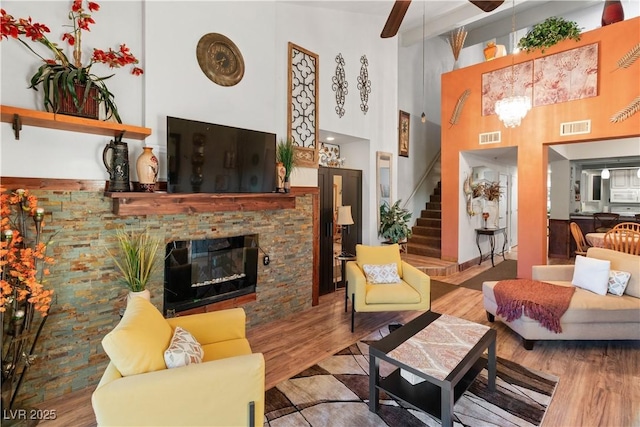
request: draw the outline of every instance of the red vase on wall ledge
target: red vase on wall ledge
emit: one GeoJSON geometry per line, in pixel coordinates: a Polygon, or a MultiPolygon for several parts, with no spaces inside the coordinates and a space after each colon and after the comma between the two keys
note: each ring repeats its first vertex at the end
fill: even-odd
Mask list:
{"type": "Polygon", "coordinates": [[[624,13],[622,5],[620,1],[605,1],[601,22],[602,26],[604,26],[619,22],[624,20],[624,13]]]}

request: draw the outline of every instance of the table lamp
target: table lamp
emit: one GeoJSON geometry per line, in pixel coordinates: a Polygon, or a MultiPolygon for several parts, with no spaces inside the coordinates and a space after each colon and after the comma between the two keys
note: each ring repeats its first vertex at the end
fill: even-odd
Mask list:
{"type": "Polygon", "coordinates": [[[340,256],[354,256],[346,252],[345,248],[344,235],[349,225],[353,225],[354,223],[351,213],[351,206],[339,206],[338,209],[338,214],[336,223],[341,226],[341,252],[340,256]]]}

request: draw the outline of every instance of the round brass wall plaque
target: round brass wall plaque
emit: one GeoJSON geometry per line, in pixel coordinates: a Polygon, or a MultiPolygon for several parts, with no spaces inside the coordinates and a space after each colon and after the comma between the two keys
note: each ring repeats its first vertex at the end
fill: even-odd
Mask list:
{"type": "Polygon", "coordinates": [[[244,63],[243,58],[237,46],[228,38],[222,34],[214,33],[208,33],[201,37],[197,45],[196,54],[199,65],[205,75],[216,84],[223,86],[232,86],[238,83],[242,78],[244,74],[244,63]]]}

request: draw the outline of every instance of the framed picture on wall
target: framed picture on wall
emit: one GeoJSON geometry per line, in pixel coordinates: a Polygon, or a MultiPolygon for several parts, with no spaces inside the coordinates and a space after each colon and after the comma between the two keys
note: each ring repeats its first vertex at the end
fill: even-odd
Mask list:
{"type": "Polygon", "coordinates": [[[399,147],[398,152],[399,156],[408,157],[409,155],[409,141],[410,119],[410,114],[401,110],[399,112],[399,125],[398,129],[399,135],[399,147]]]}

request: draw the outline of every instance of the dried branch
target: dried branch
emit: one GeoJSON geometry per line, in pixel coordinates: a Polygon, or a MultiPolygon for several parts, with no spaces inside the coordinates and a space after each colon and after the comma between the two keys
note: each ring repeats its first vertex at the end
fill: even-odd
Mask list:
{"type": "Polygon", "coordinates": [[[467,32],[465,31],[464,27],[461,27],[449,33],[448,37],[448,41],[451,47],[454,58],[457,61],[461,50],[463,47],[467,36],[467,32]]]}
{"type": "Polygon", "coordinates": [[[631,66],[640,56],[640,42],[633,47],[624,55],[617,61],[618,68],[616,70],[620,68],[627,68],[631,66]]]}
{"type": "Polygon", "coordinates": [[[610,119],[611,122],[616,123],[621,122],[627,119],[639,111],[640,111],[640,96],[638,96],[627,106],[623,109],[619,111],[614,115],[610,119]]]}
{"type": "Polygon", "coordinates": [[[450,124],[453,125],[457,123],[459,116],[461,113],[463,107],[466,100],[470,94],[470,90],[466,89],[461,95],[458,100],[455,107],[450,120],[450,124]]]}

